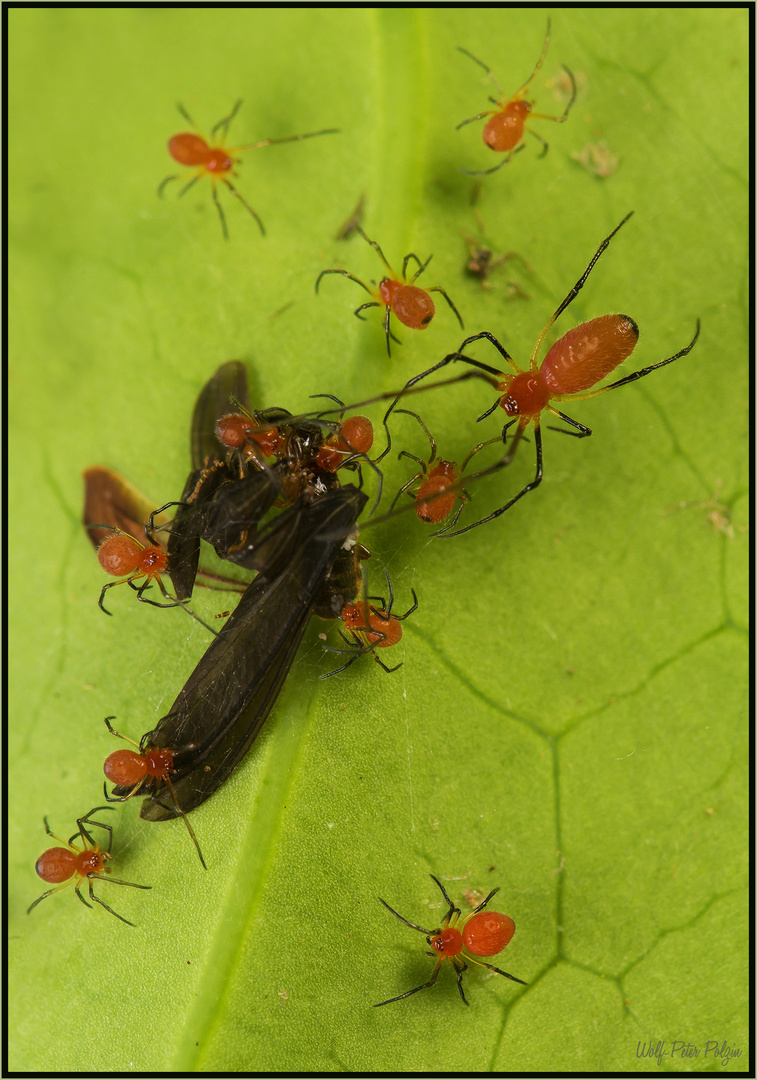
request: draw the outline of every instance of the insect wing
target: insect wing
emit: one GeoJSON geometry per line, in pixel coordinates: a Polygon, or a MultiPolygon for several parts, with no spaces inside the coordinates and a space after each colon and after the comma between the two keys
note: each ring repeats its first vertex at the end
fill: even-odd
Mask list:
{"type": "MultiPolygon", "coordinates": [[[[111,534],[110,530],[90,528],[93,523],[106,523],[130,535],[141,543],[145,543],[145,527],[155,504],[117,473],[104,467],[94,466],[83,472],[84,492],[83,525],[95,549],[111,534]]],[[[168,514],[155,516],[155,524],[159,526],[167,522],[168,514]]]]}
{"type": "Polygon", "coordinates": [[[200,392],[194,407],[190,429],[190,449],[192,468],[183,490],[173,521],[167,547],[170,562],[169,573],[177,598],[183,601],[191,597],[199,563],[200,549],[200,535],[196,528],[194,512],[195,506],[207,500],[224,481],[232,478],[231,472],[227,469],[225,455],[216,434],[217,420],[232,408],[232,397],[243,407],[248,408],[248,394],[246,370],[241,361],[229,361],[219,367],[200,392]]]}
{"type": "MultiPolygon", "coordinates": [[[[206,740],[197,762],[171,780],[178,807],[187,813],[199,806],[223,784],[245,757],[271,710],[292,664],[309,621],[309,611],[300,608],[282,625],[277,622],[275,649],[267,650],[269,663],[261,665],[252,673],[246,663],[234,670],[227,684],[221,692],[221,701],[211,700],[204,712],[206,720],[221,719],[216,713],[216,708],[221,710],[223,721],[210,741],[206,740]],[[242,679],[250,682],[249,694],[242,693],[242,679]]],[[[247,590],[255,590],[247,613],[251,626],[257,624],[263,633],[268,629],[266,615],[271,610],[279,617],[282,605],[290,600],[283,575],[272,582],[261,579],[247,590]]],[[[143,819],[159,821],[176,817],[176,810],[159,794],[144,800],[140,813],[143,819]]],[[[176,759],[178,763],[191,757],[191,746],[176,759]]],[[[251,659],[260,662],[260,655],[251,659]]],[[[239,653],[232,658],[238,662],[239,653]]]]}
{"type": "Polygon", "coordinates": [[[229,361],[220,366],[200,392],[194,408],[190,431],[191,462],[193,470],[201,470],[213,461],[224,461],[222,449],[216,434],[216,425],[220,417],[226,414],[235,407],[232,403],[232,399],[249,411],[247,378],[245,366],[241,361],[229,361]]]}
{"type": "Polygon", "coordinates": [[[243,478],[230,479],[225,465],[215,465],[201,472],[194,489],[187,495],[186,505],[179,507],[171,529],[168,550],[171,561],[169,569],[178,597],[183,598],[191,595],[198,568],[201,538],[213,545],[219,557],[249,569],[259,570],[262,566],[256,551],[259,522],[281,494],[281,483],[286,467],[282,462],[272,467],[254,472],[243,478]]]}
{"type": "Polygon", "coordinates": [[[215,461],[206,468],[194,470],[189,475],[171,526],[167,546],[169,561],[168,571],[178,600],[182,601],[191,598],[198,569],[200,553],[200,534],[197,521],[198,510],[230,476],[224,461],[215,461]]]}
{"type": "MultiPolygon", "coordinates": [[[[202,804],[228,778],[247,753],[274,704],[292,662],[326,578],[367,501],[367,496],[350,484],[312,501],[303,500],[291,508],[292,521],[297,513],[299,545],[292,561],[274,577],[262,571],[248,588],[224,630],[210,646],[176,700],[170,712],[147,738],[159,746],[174,749],[176,773],[173,784],[178,804],[185,813],[202,804]]],[[[153,796],[142,803],[141,816],[148,820],[164,820],[177,816],[176,809],[153,796]]]]}

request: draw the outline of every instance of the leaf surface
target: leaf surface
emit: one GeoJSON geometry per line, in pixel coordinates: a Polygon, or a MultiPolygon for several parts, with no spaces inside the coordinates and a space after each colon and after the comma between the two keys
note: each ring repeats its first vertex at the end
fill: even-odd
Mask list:
{"type": "MultiPolygon", "coordinates": [[[[747,344],[748,11],[728,9],[562,9],[554,13],[548,58],[532,86],[538,112],[561,113],[560,64],[575,72],[580,95],[566,124],[532,121],[551,147],[542,160],[536,139],[502,171],[477,183],[459,171],[492,165],[477,124],[454,126],[484,108],[492,85],[456,45],[491,63],[507,94],[525,80],[541,49],[545,23],[535,9],[15,9],[10,12],[10,706],[9,766],[10,1068],[26,1070],[235,1071],[638,1071],[640,1045],[664,1042],[663,1069],[743,1069],[749,1051],[746,1002],[747,344]],[[96,608],[102,577],[79,523],[82,470],[96,463],[116,469],[160,504],[179,495],[189,466],[188,423],[199,388],[224,359],[247,362],[254,405],[308,409],[310,394],[332,392],[348,402],[397,387],[459,345],[460,330],[439,294],[435,322],[386,355],[378,312],[351,315],[366,294],[335,274],[313,287],[322,268],[342,268],[369,282],[383,271],[367,244],[333,238],[364,192],[366,229],[398,270],[405,252],[434,257],[420,284],[444,286],[472,332],[491,329],[520,363],[601,240],[631,208],[635,213],[548,340],[605,311],[628,311],[642,329],[628,372],[680,350],[702,318],[702,337],[689,357],[620,392],[564,409],[595,432],[583,442],[544,430],[545,483],[500,520],[453,541],[432,541],[410,514],[364,532],[373,589],[389,568],[400,608],[416,588],[421,603],[398,648],[404,667],[389,677],[366,659],[325,683],[316,677],[334,666],[313,625],[265,731],[233,779],[191,818],[210,866],[202,872],[181,823],[147,824],[128,803],[113,812],[115,876],[154,886],[150,894],[102,883],[97,891],[137,928],[80,906],[67,890],[24,914],[41,889],[32,867],[45,843],[41,817],[68,837],[78,816],[102,802],[102,760],[114,748],[101,717],[137,739],[163,715],[207,645],[207,633],[176,611],[154,611],[115,589],[110,620],[96,608]],[[529,982],[524,989],[480,968],[467,973],[467,1010],[446,970],[434,989],[377,1011],[369,1007],[430,977],[423,938],[389,916],[377,894],[413,922],[432,925],[444,912],[428,874],[436,873],[465,912],[464,891],[502,887],[494,906],[514,918],[518,931],[498,965],[529,982]],[[342,134],[248,152],[235,183],[266,224],[267,238],[224,188],[230,239],[224,242],[205,179],[179,199],[176,183],[158,200],[155,188],[172,166],[164,143],[187,125],[173,109],[179,100],[206,131],[242,97],[231,146],[336,126],[342,134]],[[482,285],[464,271],[477,213],[495,253],[518,252],[482,285]],[[575,158],[582,157],[618,155],[616,171],[598,178],[575,158]],[[741,1058],[716,1056],[711,1043],[741,1049],[741,1058]]],[[[415,399],[444,456],[459,462],[502,421],[472,422],[493,400],[484,384],[468,383],[415,399]]],[[[533,442],[521,446],[514,465],[474,486],[466,516],[502,505],[533,473],[533,442]]],[[[427,455],[423,434],[409,417],[396,425],[397,448],[427,455]]],[[[391,492],[411,474],[392,456],[384,483],[391,492]]],[[[233,602],[217,593],[195,603],[206,618],[233,602]]],[[[496,366],[498,355],[483,341],[473,355],[496,366]]]]}

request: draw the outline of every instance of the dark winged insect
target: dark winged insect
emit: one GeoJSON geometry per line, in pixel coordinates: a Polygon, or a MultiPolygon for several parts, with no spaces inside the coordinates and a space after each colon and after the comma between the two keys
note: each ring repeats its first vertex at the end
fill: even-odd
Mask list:
{"type": "MultiPolygon", "coordinates": [[[[257,554],[261,520],[274,506],[291,505],[304,495],[315,497],[340,487],[335,472],[343,467],[358,468],[360,461],[370,464],[364,455],[372,442],[372,427],[365,417],[349,417],[342,422],[321,419],[319,414],[296,417],[280,407],[251,412],[247,403],[246,378],[241,363],[223,365],[203,389],[192,419],[192,469],[169,533],[170,572],[178,597],[190,596],[198,563],[201,538],[213,545],[219,557],[255,571],[265,565],[269,576],[275,576],[270,532],[265,556],[257,554]],[[236,405],[236,413],[227,413],[230,396],[236,405]],[[275,454],[275,462],[268,464],[262,458],[275,454]]],[[[292,551],[295,534],[284,522],[274,526],[280,541],[277,563],[284,566],[292,551]]],[[[341,417],[344,405],[333,397],[341,417]]]]}
{"type": "Polygon", "coordinates": [[[45,832],[65,846],[47,849],[38,859],[35,868],[37,874],[43,881],[54,885],[30,905],[27,914],[45,898],[65,887],[75,880],[74,890],[80,901],[87,907],[93,907],[81,894],[81,886],[87,881],[90,899],[102,907],[116,918],[130,926],[135,925],[117,913],[93,892],[94,880],[108,881],[112,883],[145,890],[151,887],[107,877],[110,873],[110,867],[106,864],[111,861],[112,826],[93,820],[92,815],[103,810],[111,810],[111,807],[95,807],[77,821],[77,831],[67,841],[51,832],[47,817],[44,817],[45,832]],[[107,848],[102,850],[85,826],[100,828],[108,834],[107,848]],[[81,840],[82,848],[74,846],[74,840],[81,840]]]}
{"type": "MultiPolygon", "coordinates": [[[[145,820],[167,820],[197,808],[224,783],[245,756],[274,705],[330,571],[367,501],[367,496],[349,484],[312,500],[305,496],[281,512],[262,541],[260,573],[245,592],[225,627],[216,637],[182,689],[168,714],[141,740],[144,745],[172,752],[173,805],[168,805],[157,792],[144,801],[140,814],[145,820]],[[278,568],[278,551],[283,533],[289,535],[289,549],[293,553],[282,570],[278,568]],[[266,552],[277,571],[273,576],[265,567],[266,552]]],[[[114,797],[130,794],[130,789],[114,788],[114,797]]]]}
{"type": "MultiPolygon", "coordinates": [[[[213,469],[214,485],[204,484],[197,489],[197,495],[177,518],[181,543],[186,551],[190,542],[199,545],[200,538],[212,544],[219,557],[251,570],[266,568],[268,576],[275,576],[272,536],[277,535],[280,543],[275,557],[279,565],[285,564],[297,542],[297,533],[289,528],[287,519],[260,527],[262,519],[275,505],[291,505],[303,496],[316,497],[339,487],[332,471],[314,475],[315,452],[322,442],[322,430],[315,425],[301,425],[282,436],[281,458],[271,465],[260,469],[249,459],[241,477],[229,478],[225,467],[213,469]],[[262,535],[267,539],[265,555],[259,549],[262,535]]],[[[191,578],[183,572],[182,589],[191,589],[191,578]]],[[[191,564],[184,560],[183,567],[196,565],[194,555],[191,564]]],[[[169,539],[169,552],[173,545],[169,539]]]]}
{"type": "Polygon", "coordinates": [[[167,546],[171,562],[169,572],[178,598],[185,599],[191,596],[199,563],[201,538],[213,543],[220,557],[244,564],[243,559],[234,559],[230,553],[246,542],[250,530],[255,534],[257,524],[280,495],[284,470],[266,466],[256,457],[240,457],[243,447],[252,444],[259,449],[261,444],[249,432],[259,420],[264,426],[269,419],[274,426],[290,415],[286,410],[274,409],[252,415],[249,406],[246,370],[240,361],[229,361],[219,367],[200,392],[194,409],[190,427],[191,470],[178,504],[176,514],[170,526],[167,546]],[[253,464],[252,475],[244,469],[245,464],[253,464]],[[239,410],[234,415],[229,413],[230,403],[239,410]]]}
{"type": "MultiPolygon", "coordinates": [[[[274,466],[263,472],[255,471],[240,479],[222,479],[209,494],[201,492],[199,497],[191,503],[191,510],[183,514],[180,519],[181,541],[186,547],[191,540],[198,545],[201,539],[211,543],[219,557],[249,569],[259,569],[259,562],[255,554],[255,545],[258,537],[260,521],[282,496],[282,484],[286,477],[284,467],[274,466]]],[[[187,562],[182,563],[182,589],[191,590],[193,582],[186,572],[187,562]]],[[[216,470],[215,477],[222,477],[222,470],[216,470]]],[[[174,526],[170,526],[172,536],[174,526]]]]}
{"type": "Polygon", "coordinates": [[[442,884],[434,875],[429,875],[439,888],[448,907],[447,913],[438,928],[428,930],[408,921],[379,897],[380,902],[398,919],[411,928],[424,934],[431,949],[427,954],[436,958],[436,965],[430,979],[425,983],[406,992],[379,1003],[375,1007],[401,1000],[434,985],[444,961],[448,960],[456,973],[458,990],[463,1003],[468,1005],[462,986],[462,977],[467,968],[467,961],[473,962],[522,985],[527,985],[524,981],[478,958],[497,955],[508,945],[515,932],[515,924],[509,916],[484,910],[500,888],[496,888],[460,922],[461,910],[453,904],[442,884]]]}

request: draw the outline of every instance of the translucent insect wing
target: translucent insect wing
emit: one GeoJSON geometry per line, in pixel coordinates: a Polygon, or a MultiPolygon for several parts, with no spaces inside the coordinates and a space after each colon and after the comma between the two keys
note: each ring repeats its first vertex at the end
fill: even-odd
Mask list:
{"type": "MultiPolygon", "coordinates": [[[[105,467],[93,466],[83,472],[84,486],[84,505],[82,519],[87,535],[95,548],[111,535],[110,530],[89,528],[93,523],[106,523],[130,535],[141,543],[145,544],[145,526],[155,505],[119,474],[105,467]]],[[[155,525],[166,524],[169,514],[155,516],[155,525]]]]}

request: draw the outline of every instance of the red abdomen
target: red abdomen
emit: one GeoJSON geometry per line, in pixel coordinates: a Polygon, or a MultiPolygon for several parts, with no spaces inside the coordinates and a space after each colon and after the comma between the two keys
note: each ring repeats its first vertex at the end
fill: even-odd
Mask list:
{"type": "Polygon", "coordinates": [[[610,314],[595,319],[573,328],[554,344],[547,354],[540,368],[541,377],[551,396],[571,394],[590,389],[611,372],[632,353],[638,339],[639,331],[634,321],[627,316],[610,314]]]}
{"type": "Polygon", "coordinates": [[[511,150],[520,142],[523,137],[525,120],[530,110],[530,103],[523,101],[512,102],[501,112],[495,114],[487,122],[483,130],[483,140],[492,149],[499,152],[511,150]]]}
{"type": "Polygon", "coordinates": [[[183,133],[172,137],[169,141],[168,148],[170,155],[179,163],[183,165],[199,165],[204,163],[209,152],[209,148],[204,139],[192,133],[183,133]]]}
{"type": "Polygon", "coordinates": [[[463,931],[464,944],[472,954],[479,956],[493,956],[502,951],[509,943],[515,932],[515,923],[509,916],[495,912],[483,911],[474,915],[467,923],[463,931]]]}
{"type": "Polygon", "coordinates": [[[429,294],[419,287],[408,284],[403,284],[393,279],[383,279],[379,286],[379,291],[383,302],[391,307],[396,317],[405,325],[411,328],[418,329],[425,328],[433,318],[435,311],[435,306],[429,294]]]}

